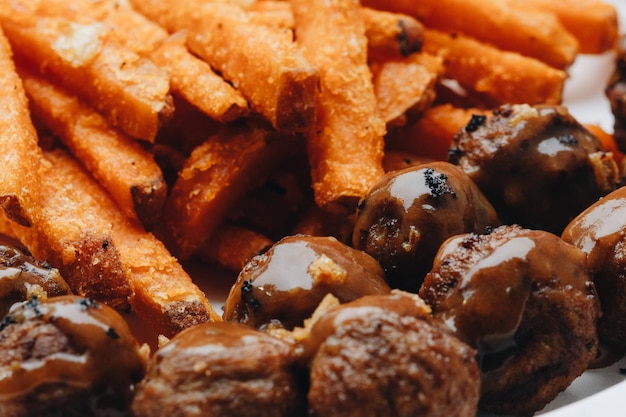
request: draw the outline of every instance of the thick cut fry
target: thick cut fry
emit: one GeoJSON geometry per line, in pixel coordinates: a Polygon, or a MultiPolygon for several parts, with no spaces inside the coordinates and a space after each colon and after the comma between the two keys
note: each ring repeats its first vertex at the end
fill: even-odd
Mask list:
{"type": "Polygon", "coordinates": [[[151,56],[154,62],[169,73],[172,90],[191,103],[213,119],[223,122],[229,122],[247,116],[249,112],[248,103],[241,94],[222,78],[213,71],[210,65],[190,53],[185,44],[186,39],[184,33],[178,33],[162,43],[151,56]]]}
{"type": "Polygon", "coordinates": [[[36,16],[21,13],[4,5],[0,9],[0,21],[15,51],[69,90],[77,94],[106,117],[109,122],[125,131],[130,136],[152,141],[164,121],[170,117],[173,110],[169,93],[169,80],[167,74],[150,61],[129,50],[119,48],[117,41],[107,40],[105,27],[99,23],[77,23],[61,18],[36,16]]]}
{"type": "Polygon", "coordinates": [[[435,98],[435,87],[444,71],[443,60],[439,57],[425,53],[417,53],[400,60],[379,61],[369,62],[372,70],[374,87],[381,118],[389,125],[403,125],[415,119],[432,104],[435,98]]]}
{"type": "Polygon", "coordinates": [[[456,133],[467,125],[473,115],[485,115],[486,111],[477,109],[467,109],[455,107],[449,104],[444,104],[427,109],[422,117],[413,125],[404,127],[395,132],[387,138],[387,146],[392,149],[405,151],[411,154],[436,160],[447,160],[449,148],[456,133]]]}
{"type": "Polygon", "coordinates": [[[216,228],[226,216],[236,202],[250,191],[262,184],[270,173],[295,149],[294,142],[300,138],[286,137],[264,128],[243,125],[241,126],[226,126],[194,150],[182,169],[166,203],[163,236],[176,255],[183,260],[188,259],[209,239],[216,228]]]}
{"type": "Polygon", "coordinates": [[[133,5],[142,13],[158,22],[170,32],[189,29],[187,45],[191,51],[207,62],[238,89],[247,100],[252,109],[269,120],[276,129],[288,131],[303,131],[313,126],[315,115],[315,96],[319,73],[302,56],[292,40],[292,31],[253,23],[243,9],[233,4],[194,1],[182,3],[174,0],[161,1],[151,0],[132,0],[133,5]]]}
{"type": "Polygon", "coordinates": [[[386,123],[379,117],[370,69],[367,65],[367,43],[364,24],[357,1],[349,0],[322,1],[294,0],[292,4],[296,26],[296,38],[306,57],[317,66],[320,72],[320,88],[316,127],[308,133],[308,150],[312,173],[312,180],[316,203],[322,207],[330,207],[337,204],[352,206],[366,193],[382,174],[383,138],[386,123]]]}
{"type": "Polygon", "coordinates": [[[193,22],[189,29],[187,44],[191,51],[198,55],[219,71],[223,77],[229,81],[247,98],[252,109],[266,117],[276,129],[288,131],[303,131],[312,127],[315,121],[315,114],[318,71],[307,62],[296,47],[290,30],[278,30],[262,25],[251,24],[245,12],[234,6],[222,4],[206,4],[202,10],[202,18],[193,22]]]}
{"type": "MultiPolygon", "coordinates": [[[[105,240],[92,240],[95,250],[106,253],[114,249],[119,253],[116,258],[121,266],[125,281],[135,292],[130,300],[132,309],[158,332],[171,336],[183,329],[202,322],[220,319],[203,294],[176,260],[159,240],[122,214],[108,196],[75,161],[62,151],[55,151],[45,155],[51,166],[43,186],[49,195],[46,207],[54,216],[43,216],[38,220],[48,225],[43,231],[52,229],[56,237],[47,239],[49,245],[65,258],[72,259],[81,253],[68,239],[63,230],[68,229],[79,236],[90,236],[93,225],[97,226],[101,223],[108,225],[109,237],[105,240]]],[[[99,262],[107,258],[78,259],[83,267],[100,268],[99,262]]],[[[111,279],[107,274],[93,278],[111,279]]],[[[115,287],[106,286],[105,291],[115,287]]]]}
{"type": "MultiPolygon", "coordinates": [[[[368,57],[379,56],[390,58],[397,58],[404,57],[421,50],[424,34],[424,27],[418,20],[411,16],[368,8],[362,6],[361,10],[365,28],[365,34],[368,40],[368,57]]],[[[285,1],[273,0],[255,2],[248,10],[252,22],[286,28],[294,28],[294,23],[290,3],[285,1]]]]}
{"type": "Polygon", "coordinates": [[[365,26],[365,33],[368,40],[368,56],[376,56],[405,57],[421,50],[424,37],[424,27],[418,20],[411,16],[398,13],[377,10],[365,7],[361,8],[365,26]]]}
{"type": "Polygon", "coordinates": [[[133,289],[123,269],[119,250],[112,238],[111,223],[102,217],[97,207],[106,203],[98,196],[100,192],[96,184],[82,179],[89,177],[77,169],[71,170],[72,163],[51,166],[46,162],[47,169],[40,176],[41,190],[38,202],[41,211],[30,228],[13,224],[12,232],[28,249],[36,258],[48,261],[61,272],[75,294],[92,298],[119,309],[127,309],[133,295],[133,289]]]}
{"type": "Polygon", "coordinates": [[[395,0],[391,1],[375,0],[363,0],[363,5],[410,15],[418,18],[426,27],[452,33],[462,33],[506,50],[514,51],[540,60],[558,68],[566,68],[572,63],[578,51],[578,42],[570,32],[566,30],[554,14],[532,8],[513,0],[395,0]]]}
{"type": "Polygon", "coordinates": [[[565,28],[569,30],[578,40],[581,53],[596,54],[605,52],[613,48],[617,41],[619,34],[617,11],[613,6],[602,1],[592,0],[516,0],[518,3],[555,13],[565,28]]]}
{"type": "Polygon", "coordinates": [[[110,126],[103,117],[59,87],[54,85],[35,73],[20,69],[20,74],[23,80],[33,114],[47,126],[54,134],[58,135],[71,152],[76,156],[95,178],[111,195],[126,216],[140,220],[145,225],[153,225],[160,217],[167,193],[167,186],[160,169],[151,155],[134,140],[110,126]]]}
{"type": "Polygon", "coordinates": [[[23,225],[29,226],[32,222],[32,212],[35,208],[40,186],[37,176],[42,157],[38,145],[37,135],[30,118],[27,102],[22,83],[17,73],[13,62],[11,49],[4,34],[0,31],[0,99],[0,206],[6,213],[9,218],[23,225]]]}
{"type": "Polygon", "coordinates": [[[561,102],[563,89],[567,74],[563,71],[552,67],[538,60],[508,51],[504,51],[462,35],[452,35],[434,30],[427,30],[424,45],[424,51],[434,54],[440,54],[444,59],[446,71],[444,76],[458,81],[462,86],[476,92],[486,94],[494,99],[498,103],[540,103],[557,104],[561,102]]]}
{"type": "Polygon", "coordinates": [[[198,253],[199,257],[205,261],[217,264],[234,272],[239,272],[253,257],[266,251],[275,242],[267,237],[250,229],[226,224],[222,224],[215,232],[214,236],[199,249],[198,253]]]}

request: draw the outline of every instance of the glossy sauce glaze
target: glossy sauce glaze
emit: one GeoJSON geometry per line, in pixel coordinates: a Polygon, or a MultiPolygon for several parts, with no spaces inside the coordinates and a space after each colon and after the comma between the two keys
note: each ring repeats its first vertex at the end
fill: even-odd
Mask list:
{"type": "Polygon", "coordinates": [[[448,159],[466,172],[495,207],[501,220],[507,224],[519,224],[524,227],[544,230],[559,234],[571,219],[599,198],[615,189],[619,178],[619,169],[611,154],[604,152],[599,140],[574,119],[564,107],[544,105],[531,106],[525,105],[505,105],[495,110],[492,115],[481,119],[480,123],[469,124],[455,136],[448,159]]]}
{"type": "Polygon", "coordinates": [[[299,235],[284,238],[271,247],[267,252],[252,259],[241,272],[231,290],[225,304],[223,317],[227,321],[235,321],[259,328],[271,324],[290,329],[296,326],[301,326],[327,294],[332,294],[342,302],[350,301],[364,295],[389,293],[390,289],[386,282],[382,268],[372,257],[348,246],[331,237],[318,237],[299,235]]]}
{"type": "Polygon", "coordinates": [[[575,247],[564,244],[557,236],[539,231],[530,231],[514,226],[502,226],[489,235],[461,235],[448,240],[438,253],[432,270],[419,293],[433,309],[433,314],[445,322],[459,337],[478,349],[484,355],[501,351],[515,345],[515,335],[522,320],[526,304],[533,292],[543,287],[570,287],[591,297],[595,294],[590,274],[586,267],[584,254],[575,247]]]}
{"type": "Polygon", "coordinates": [[[12,305],[17,302],[26,301],[32,294],[41,297],[49,297],[72,294],[70,288],[57,269],[46,263],[39,262],[23,250],[11,244],[0,236],[0,317],[4,316],[12,305]]]}
{"type": "Polygon", "coordinates": [[[502,226],[485,235],[467,234],[451,238],[443,244],[435,259],[433,269],[427,276],[419,293],[432,308],[434,317],[444,323],[454,334],[477,350],[482,382],[481,408],[487,411],[518,415],[531,414],[542,408],[586,369],[595,358],[598,345],[596,326],[601,311],[584,252],[548,232],[526,229],[516,226],[502,226]]]}
{"type": "Polygon", "coordinates": [[[58,384],[89,392],[112,389],[123,403],[130,400],[134,384],[143,377],[145,370],[145,359],[139,350],[139,346],[122,317],[114,309],[85,298],[73,296],[59,296],[41,302],[34,298],[13,309],[3,320],[0,333],[0,344],[5,357],[0,368],[0,402],[22,400],[38,388],[58,384]],[[49,345],[42,348],[47,354],[38,355],[37,339],[29,341],[28,333],[40,326],[53,326],[56,330],[48,332],[59,338],[58,341],[48,340],[49,345]],[[11,333],[18,334],[24,329],[24,334],[16,340],[33,344],[33,352],[6,344],[11,340],[11,333]]]}
{"type": "Polygon", "coordinates": [[[165,415],[266,416],[304,416],[304,384],[296,370],[292,344],[242,324],[230,322],[213,322],[196,325],[179,333],[153,355],[146,377],[139,385],[131,408],[135,417],[160,417],[165,415]]]}
{"type": "Polygon", "coordinates": [[[481,192],[465,173],[457,167],[446,162],[432,162],[387,174],[381,181],[372,188],[359,204],[352,240],[353,246],[371,255],[383,266],[388,281],[393,288],[416,292],[426,273],[430,270],[435,253],[443,241],[453,235],[471,232],[483,233],[487,229],[500,224],[494,209],[481,192]]]}
{"type": "Polygon", "coordinates": [[[589,266],[594,275],[594,280],[602,308],[603,315],[598,324],[598,330],[601,341],[622,349],[626,349],[626,278],[624,274],[626,267],[626,187],[621,187],[589,207],[579,215],[567,226],[562,235],[564,240],[578,247],[587,254],[589,266]]]}

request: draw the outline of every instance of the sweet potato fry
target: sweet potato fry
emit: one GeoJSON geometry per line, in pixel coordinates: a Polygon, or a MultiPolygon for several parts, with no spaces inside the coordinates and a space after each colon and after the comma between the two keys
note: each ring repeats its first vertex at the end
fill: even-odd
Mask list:
{"type": "Polygon", "coordinates": [[[464,127],[471,119],[473,115],[486,115],[486,110],[458,108],[446,103],[428,109],[416,123],[393,132],[387,139],[387,146],[392,149],[405,151],[414,155],[439,160],[447,160],[449,148],[456,133],[464,127]]]}
{"type": "Polygon", "coordinates": [[[157,67],[149,60],[130,50],[119,48],[118,42],[107,38],[110,33],[101,23],[78,23],[55,17],[44,17],[22,13],[5,5],[0,6],[0,21],[14,50],[21,56],[69,90],[75,93],[105,116],[110,123],[120,128],[132,137],[153,141],[164,120],[170,117],[173,110],[169,93],[169,80],[166,73],[157,67]]]}
{"type": "Polygon", "coordinates": [[[162,234],[164,239],[178,258],[185,260],[194,254],[209,238],[238,200],[251,190],[262,184],[270,173],[295,149],[294,141],[302,139],[291,136],[286,136],[265,128],[248,125],[227,125],[194,150],[182,169],[166,203],[162,234]]]}
{"type": "Polygon", "coordinates": [[[305,55],[320,70],[320,88],[316,127],[308,133],[308,150],[312,173],[312,182],[316,203],[323,208],[339,204],[355,207],[357,202],[382,175],[383,137],[385,130],[385,123],[379,115],[370,71],[367,65],[367,42],[364,25],[357,1],[349,0],[327,2],[322,1],[292,0],[295,21],[296,38],[305,55]]]}
{"type": "Polygon", "coordinates": [[[213,119],[223,122],[228,122],[249,115],[248,104],[244,97],[226,81],[214,72],[209,64],[191,54],[185,45],[186,39],[185,34],[179,32],[163,42],[151,55],[154,62],[169,73],[172,91],[178,94],[197,107],[213,119]]]}
{"type": "Polygon", "coordinates": [[[98,196],[101,192],[96,184],[91,182],[85,174],[71,162],[52,166],[46,161],[46,169],[40,177],[41,190],[38,202],[41,212],[34,220],[32,226],[27,228],[14,223],[12,227],[12,234],[38,259],[47,260],[61,272],[74,293],[92,298],[119,309],[127,309],[133,296],[133,289],[123,269],[119,249],[113,242],[110,222],[103,218],[97,208],[104,201],[98,196]]]}
{"type": "Polygon", "coordinates": [[[560,104],[562,97],[562,93],[567,74],[563,71],[549,66],[538,60],[513,52],[501,50],[463,35],[452,35],[442,32],[428,29],[425,34],[424,51],[434,54],[440,54],[444,59],[446,71],[445,76],[458,81],[461,85],[479,93],[485,93],[500,103],[539,103],[560,104]]]}
{"type": "Polygon", "coordinates": [[[302,56],[293,41],[291,31],[254,23],[241,7],[231,4],[195,1],[182,3],[177,1],[133,0],[133,4],[138,10],[159,23],[170,32],[188,29],[187,45],[190,50],[208,63],[237,88],[248,101],[251,108],[271,122],[276,129],[288,131],[303,131],[313,126],[315,114],[315,96],[318,78],[318,73],[302,56]]]}
{"type": "Polygon", "coordinates": [[[569,30],[578,40],[581,53],[596,54],[605,52],[615,47],[619,34],[617,11],[613,6],[603,1],[591,0],[516,0],[518,3],[555,13],[565,28],[569,30]]]}
{"type": "Polygon", "coordinates": [[[377,10],[365,7],[361,7],[361,11],[363,16],[365,27],[365,34],[368,40],[368,56],[406,57],[413,53],[421,51],[424,35],[424,27],[418,20],[411,16],[403,14],[377,10]]]}
{"type": "Polygon", "coordinates": [[[217,264],[234,272],[239,272],[247,263],[253,257],[267,250],[274,242],[267,237],[250,229],[226,224],[222,224],[215,232],[213,237],[198,249],[198,256],[204,261],[217,264]]]}
{"type": "Polygon", "coordinates": [[[307,130],[312,127],[315,121],[315,114],[318,73],[307,61],[296,47],[290,30],[277,30],[264,25],[253,25],[243,10],[231,5],[209,3],[202,8],[202,18],[192,22],[187,41],[188,48],[214,67],[246,97],[252,109],[266,117],[276,129],[295,132],[307,130]]]}
{"type": "Polygon", "coordinates": [[[313,236],[332,236],[342,242],[349,244],[354,226],[353,212],[347,210],[330,212],[321,208],[315,204],[313,204],[302,212],[298,221],[294,226],[291,234],[301,234],[313,236]]]}
{"type": "Polygon", "coordinates": [[[42,156],[39,150],[37,135],[30,118],[27,101],[24,91],[22,82],[18,76],[13,62],[11,49],[5,35],[0,31],[0,99],[0,177],[0,206],[6,213],[9,218],[23,225],[29,226],[32,222],[40,185],[37,176],[42,156]]]}
{"type": "Polygon", "coordinates": [[[432,104],[435,98],[435,87],[444,71],[442,58],[426,53],[415,53],[401,60],[371,61],[370,65],[373,75],[373,80],[375,92],[381,117],[389,125],[402,125],[415,119],[432,104]]]}
{"type": "MultiPolygon", "coordinates": [[[[405,57],[420,50],[423,42],[424,26],[414,17],[402,14],[362,7],[361,11],[365,27],[365,34],[368,40],[368,57],[377,56],[383,56],[389,58],[396,58],[405,57]]],[[[271,0],[254,2],[247,10],[253,22],[285,28],[294,28],[294,23],[290,3],[285,1],[271,0]]]]}
{"type": "Polygon", "coordinates": [[[519,2],[515,0],[399,0],[388,1],[378,0],[364,0],[362,5],[380,9],[384,9],[417,17],[426,27],[451,33],[461,33],[504,49],[517,52],[540,60],[560,69],[568,67],[573,61],[578,51],[578,42],[570,32],[566,30],[556,16],[552,13],[528,7],[525,2],[519,2]]]}
{"type": "MultiPolygon", "coordinates": [[[[121,267],[124,281],[134,292],[130,299],[131,307],[139,317],[163,334],[170,336],[189,326],[209,320],[220,319],[203,294],[176,260],[159,240],[122,214],[108,196],[75,161],[62,151],[46,153],[46,158],[51,165],[45,186],[49,199],[46,207],[54,216],[42,216],[41,221],[48,225],[44,230],[51,230],[55,232],[54,238],[48,239],[48,244],[58,252],[56,256],[63,256],[62,260],[71,259],[82,253],[73,246],[64,232],[67,228],[78,236],[90,236],[94,227],[102,223],[108,226],[109,237],[105,240],[91,240],[96,255],[113,249],[117,250],[116,266],[121,267]]],[[[107,260],[95,257],[91,260],[80,260],[83,267],[101,268],[99,262],[107,260]]],[[[111,279],[107,274],[92,275],[100,280],[111,279]]]]}
{"type": "Polygon", "coordinates": [[[40,120],[55,134],[59,136],[68,149],[76,156],[94,177],[111,195],[126,216],[140,220],[145,225],[153,225],[160,217],[167,193],[167,186],[160,169],[151,155],[134,140],[109,125],[104,118],[79,100],[35,73],[21,68],[19,72],[29,99],[32,112],[40,120]]]}

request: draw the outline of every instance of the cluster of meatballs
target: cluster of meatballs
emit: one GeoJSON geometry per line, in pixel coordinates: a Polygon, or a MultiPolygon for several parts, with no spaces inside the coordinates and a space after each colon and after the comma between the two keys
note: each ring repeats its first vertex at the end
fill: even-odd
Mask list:
{"type": "Polygon", "coordinates": [[[197,325],[180,333],[149,357],[137,343],[115,310],[72,295],[44,298],[29,293],[26,301],[12,306],[0,328],[0,351],[8,352],[0,362],[0,415],[27,416],[35,406],[38,415],[105,415],[96,410],[116,409],[135,417],[180,416],[475,416],[478,410],[509,415],[529,416],[542,409],[597,359],[600,344],[626,349],[626,188],[621,187],[620,169],[609,152],[561,106],[504,105],[488,116],[475,116],[455,138],[447,161],[424,163],[386,174],[360,202],[353,220],[351,241],[342,242],[333,237],[298,235],[285,237],[250,261],[239,274],[224,305],[223,322],[197,325]]]}

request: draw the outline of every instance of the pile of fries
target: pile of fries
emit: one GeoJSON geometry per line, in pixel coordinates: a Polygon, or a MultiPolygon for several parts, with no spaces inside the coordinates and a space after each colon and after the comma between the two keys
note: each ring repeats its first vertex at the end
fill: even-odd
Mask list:
{"type": "Polygon", "coordinates": [[[613,49],[619,34],[615,9],[596,0],[323,0],[188,0],[0,0],[0,124],[0,179],[1,233],[17,239],[38,258],[45,259],[60,270],[76,294],[88,296],[122,310],[132,309],[158,333],[170,336],[191,325],[220,318],[182,264],[195,256],[237,272],[249,259],[285,235],[296,233],[333,235],[345,241],[358,200],[387,171],[428,159],[444,159],[452,136],[475,114],[505,103],[560,103],[568,68],[580,53],[599,54],[613,49]]]}

